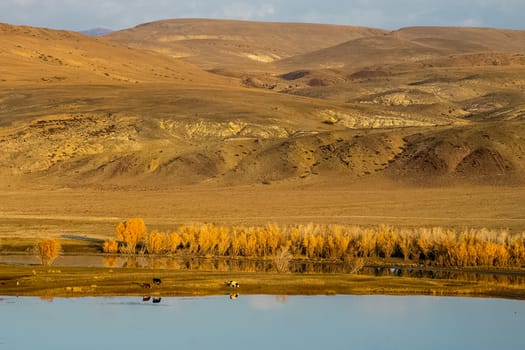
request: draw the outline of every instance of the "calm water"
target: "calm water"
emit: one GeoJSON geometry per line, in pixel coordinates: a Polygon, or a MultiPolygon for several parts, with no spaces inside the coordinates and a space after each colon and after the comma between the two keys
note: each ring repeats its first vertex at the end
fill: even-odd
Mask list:
{"type": "MultiPolygon", "coordinates": [[[[142,257],[124,257],[96,255],[65,255],[57,258],[53,265],[57,267],[68,266],[82,266],[120,268],[121,267],[150,268],[189,271],[240,272],[275,272],[276,270],[271,260],[244,260],[216,259],[169,257],[152,258],[142,257]]],[[[371,267],[365,267],[358,274],[377,276],[388,276],[443,279],[462,281],[473,281],[525,287],[525,273],[510,273],[503,271],[495,273],[465,271],[450,269],[435,269],[371,267]]],[[[316,262],[296,262],[290,264],[290,272],[297,273],[348,273],[348,267],[342,263],[316,262]]],[[[34,256],[26,254],[1,254],[0,263],[11,264],[39,264],[38,259],[34,256]]]]}
{"type": "Polygon", "coordinates": [[[525,302],[508,300],[408,296],[404,297],[386,296],[295,296],[291,297],[271,296],[241,296],[232,301],[228,296],[201,298],[163,298],[154,303],[152,299],[145,301],[137,297],[53,299],[2,297],[0,301],[0,349],[69,349],[155,349],[367,349],[525,349],[525,302]]]}

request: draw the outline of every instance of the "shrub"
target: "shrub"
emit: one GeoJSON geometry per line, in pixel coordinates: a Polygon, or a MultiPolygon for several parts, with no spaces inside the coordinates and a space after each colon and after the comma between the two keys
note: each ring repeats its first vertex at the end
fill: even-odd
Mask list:
{"type": "Polygon", "coordinates": [[[160,232],[154,231],[154,232],[147,234],[144,239],[145,243],[145,247],[148,254],[153,254],[157,255],[163,252],[167,246],[166,242],[169,242],[165,234],[160,232]]]}
{"type": "Polygon", "coordinates": [[[102,249],[104,253],[108,253],[113,254],[117,253],[119,248],[119,244],[118,241],[112,239],[104,241],[102,249]]]}
{"type": "Polygon", "coordinates": [[[366,264],[366,260],[365,258],[359,257],[348,256],[344,258],[344,262],[347,272],[348,273],[352,274],[356,274],[364,268],[366,264]]]}
{"type": "Polygon", "coordinates": [[[292,259],[293,258],[291,253],[290,252],[288,247],[281,247],[280,250],[279,248],[273,258],[277,272],[288,272],[289,270],[289,266],[292,259]]]}
{"type": "Polygon", "coordinates": [[[132,218],[118,224],[117,223],[116,230],[116,234],[118,239],[122,241],[126,244],[124,251],[130,254],[135,254],[137,244],[141,241],[143,237],[146,233],[146,227],[143,219],[139,218],[132,218]]]}
{"type": "Polygon", "coordinates": [[[54,238],[47,238],[39,241],[36,246],[36,252],[41,261],[42,265],[51,265],[53,261],[57,258],[61,249],[61,246],[58,240],[54,238]]]}
{"type": "Polygon", "coordinates": [[[178,249],[182,242],[181,236],[176,232],[173,232],[169,234],[169,235],[166,242],[167,248],[170,253],[176,253],[177,249],[178,249]]]}

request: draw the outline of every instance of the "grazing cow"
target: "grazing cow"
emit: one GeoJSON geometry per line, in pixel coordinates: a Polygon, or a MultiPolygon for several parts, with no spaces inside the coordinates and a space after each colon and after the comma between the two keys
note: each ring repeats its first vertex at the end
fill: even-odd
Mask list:
{"type": "Polygon", "coordinates": [[[157,285],[160,285],[162,282],[160,278],[153,278],[153,283],[157,285]]]}
{"type": "Polygon", "coordinates": [[[152,296],[144,296],[142,300],[143,302],[147,302],[150,301],[151,297],[152,296]]]}
{"type": "Polygon", "coordinates": [[[237,293],[231,293],[229,296],[230,299],[233,300],[237,299],[239,296],[239,294],[237,293]]]}
{"type": "Polygon", "coordinates": [[[142,283],[142,288],[149,289],[151,289],[152,288],[150,283],[142,283]]]}
{"type": "Polygon", "coordinates": [[[155,297],[152,299],[152,303],[160,303],[161,301],[161,297],[155,297]]]}
{"type": "Polygon", "coordinates": [[[239,288],[240,286],[240,285],[237,281],[231,280],[227,282],[224,283],[228,286],[232,288],[239,288]]]}

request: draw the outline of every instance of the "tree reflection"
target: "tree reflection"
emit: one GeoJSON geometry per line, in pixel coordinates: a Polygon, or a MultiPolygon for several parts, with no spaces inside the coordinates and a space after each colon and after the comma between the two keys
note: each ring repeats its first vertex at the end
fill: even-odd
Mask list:
{"type": "Polygon", "coordinates": [[[105,267],[116,267],[118,263],[118,257],[114,256],[104,256],[103,261],[104,268],[105,267]]]}

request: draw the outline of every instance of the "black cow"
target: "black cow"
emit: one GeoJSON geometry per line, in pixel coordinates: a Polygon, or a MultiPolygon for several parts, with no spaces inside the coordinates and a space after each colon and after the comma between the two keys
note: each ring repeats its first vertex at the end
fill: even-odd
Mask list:
{"type": "Polygon", "coordinates": [[[153,278],[153,283],[157,285],[160,285],[162,282],[160,278],[153,278]]]}
{"type": "Polygon", "coordinates": [[[160,303],[161,301],[161,297],[155,297],[152,299],[152,303],[160,303]]]}

